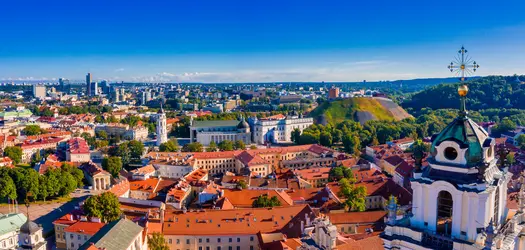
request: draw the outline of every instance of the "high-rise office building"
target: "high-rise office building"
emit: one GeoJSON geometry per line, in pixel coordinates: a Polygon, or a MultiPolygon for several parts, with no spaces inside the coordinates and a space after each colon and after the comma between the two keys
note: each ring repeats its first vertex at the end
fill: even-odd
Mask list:
{"type": "Polygon", "coordinates": [[[91,73],[87,73],[86,78],[86,94],[87,96],[91,96],[92,95],[91,92],[91,86],[92,78],[91,73]]]}
{"type": "Polygon", "coordinates": [[[96,82],[92,82],[87,86],[89,86],[89,90],[87,91],[91,94],[88,96],[98,96],[98,83],[96,82]]]}
{"type": "Polygon", "coordinates": [[[61,92],[69,94],[70,90],[70,80],[65,78],[59,78],[59,89],[61,92]]]}
{"type": "Polygon", "coordinates": [[[46,87],[43,85],[33,85],[33,97],[36,98],[44,99],[46,96],[46,87]]]}
{"type": "Polygon", "coordinates": [[[102,80],[100,83],[101,93],[99,94],[109,94],[110,92],[110,85],[108,81],[106,80],[102,80]]]}

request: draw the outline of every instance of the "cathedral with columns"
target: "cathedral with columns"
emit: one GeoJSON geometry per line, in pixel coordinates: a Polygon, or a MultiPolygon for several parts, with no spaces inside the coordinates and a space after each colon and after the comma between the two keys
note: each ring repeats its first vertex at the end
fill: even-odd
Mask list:
{"type": "Polygon", "coordinates": [[[498,166],[495,151],[495,140],[481,127],[469,118],[466,108],[466,96],[469,88],[464,84],[457,90],[461,100],[461,108],[458,116],[443,130],[433,137],[427,166],[423,168],[416,166],[411,183],[413,191],[412,209],[400,216],[395,199],[391,198],[387,207],[389,211],[386,230],[381,234],[385,249],[455,249],[459,250],[482,249],[525,249],[525,193],[523,184],[519,192],[519,209],[515,211],[507,208],[507,188],[512,176],[506,167],[498,166]]]}

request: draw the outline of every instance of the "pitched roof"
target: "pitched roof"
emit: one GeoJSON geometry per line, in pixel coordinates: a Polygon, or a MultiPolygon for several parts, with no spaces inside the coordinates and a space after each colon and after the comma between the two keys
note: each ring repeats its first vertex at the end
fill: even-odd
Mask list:
{"type": "Polygon", "coordinates": [[[108,224],[98,231],[98,232],[79,248],[79,250],[86,249],[92,245],[92,242],[96,247],[114,250],[126,250],[133,243],[135,239],[144,229],[140,226],[127,219],[121,219],[108,224]]]}
{"type": "Polygon", "coordinates": [[[374,211],[356,212],[334,213],[327,214],[331,223],[336,225],[339,224],[358,224],[382,222],[384,217],[388,214],[386,213],[388,212],[380,210],[381,211],[374,211]]]}
{"type": "Polygon", "coordinates": [[[295,173],[305,180],[324,179],[328,179],[331,168],[329,167],[323,167],[319,168],[305,169],[295,170],[295,173]]]}
{"type": "Polygon", "coordinates": [[[151,174],[155,172],[156,171],[153,165],[148,165],[146,166],[132,170],[131,173],[135,175],[142,175],[151,174]]]}
{"type": "Polygon", "coordinates": [[[154,193],[156,192],[160,179],[154,178],[149,178],[151,179],[130,181],[130,190],[135,191],[140,191],[154,193]]]}
{"type": "Polygon", "coordinates": [[[241,190],[231,190],[225,189],[223,197],[226,197],[232,203],[234,207],[241,208],[251,208],[253,201],[257,199],[260,195],[268,195],[269,198],[276,196],[280,202],[282,206],[289,206],[293,204],[293,201],[288,194],[283,191],[269,190],[249,190],[245,189],[241,190]]]}
{"type": "Polygon", "coordinates": [[[104,225],[107,225],[105,223],[86,221],[77,221],[77,222],[70,226],[64,229],[64,231],[72,233],[78,233],[82,234],[93,235],[97,233],[104,225]]]}
{"type": "Polygon", "coordinates": [[[13,214],[1,215],[0,218],[0,235],[2,235],[6,233],[15,231],[19,230],[22,225],[27,221],[27,217],[24,214],[20,213],[16,213],[18,214],[13,214]]]}
{"type": "Polygon", "coordinates": [[[164,235],[254,235],[260,232],[262,233],[281,232],[290,237],[299,237],[301,234],[300,221],[305,219],[305,215],[308,215],[312,220],[315,215],[309,206],[305,205],[295,206],[272,208],[254,208],[223,210],[204,210],[197,212],[184,212],[172,209],[165,212],[165,219],[163,227],[163,231],[164,235]]]}
{"type": "Polygon", "coordinates": [[[269,164],[269,162],[263,159],[257,154],[246,151],[244,151],[239,154],[235,157],[242,163],[247,166],[252,166],[265,164],[269,164]]]}

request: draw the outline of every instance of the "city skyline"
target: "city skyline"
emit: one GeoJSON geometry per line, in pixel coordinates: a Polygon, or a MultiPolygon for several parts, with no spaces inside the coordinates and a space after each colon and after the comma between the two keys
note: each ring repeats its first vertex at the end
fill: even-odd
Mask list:
{"type": "Polygon", "coordinates": [[[504,6],[492,6],[488,0],[475,3],[434,4],[409,1],[402,3],[351,3],[337,1],[329,5],[319,5],[312,1],[289,1],[285,3],[274,1],[251,5],[238,1],[223,2],[203,1],[198,3],[182,2],[162,2],[156,5],[131,1],[101,4],[97,1],[84,5],[69,2],[49,4],[35,1],[28,10],[21,3],[11,2],[6,4],[8,11],[0,17],[0,23],[7,24],[0,36],[3,44],[0,50],[0,80],[56,80],[61,77],[80,80],[90,71],[95,80],[142,82],[214,82],[361,81],[392,80],[451,76],[446,65],[463,44],[482,66],[480,75],[500,75],[525,74],[521,68],[525,61],[525,48],[518,43],[525,37],[525,19],[520,12],[525,3],[513,1],[504,6]]]}

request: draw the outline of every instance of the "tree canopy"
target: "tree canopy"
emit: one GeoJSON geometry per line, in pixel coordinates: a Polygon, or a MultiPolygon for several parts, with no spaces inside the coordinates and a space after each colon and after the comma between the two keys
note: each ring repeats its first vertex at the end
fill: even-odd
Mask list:
{"type": "Polygon", "coordinates": [[[119,219],[122,212],[120,208],[120,204],[117,196],[110,192],[106,192],[99,195],[89,197],[85,202],[83,208],[86,215],[99,218],[103,221],[107,223],[114,221],[119,219]]]}
{"type": "Polygon", "coordinates": [[[154,232],[148,239],[148,249],[155,250],[168,250],[170,249],[164,237],[161,233],[158,232],[154,232]]]}
{"type": "Polygon", "coordinates": [[[23,153],[21,148],[17,146],[9,146],[4,149],[4,156],[6,156],[10,158],[16,164],[20,163],[22,158],[22,155],[23,153]]]}
{"type": "Polygon", "coordinates": [[[269,199],[268,195],[262,195],[252,202],[252,207],[255,208],[272,207],[281,206],[281,203],[277,197],[278,196],[273,196],[270,198],[269,199]]]}
{"type": "Polygon", "coordinates": [[[27,125],[22,131],[25,133],[23,134],[30,136],[43,134],[45,131],[40,128],[40,126],[36,125],[27,125]]]}
{"type": "Polygon", "coordinates": [[[120,157],[112,156],[111,157],[107,157],[103,159],[102,164],[103,169],[111,173],[114,178],[118,177],[119,172],[121,171],[123,166],[122,161],[120,157]]]}
{"type": "Polygon", "coordinates": [[[178,152],[180,148],[177,141],[175,140],[170,140],[166,142],[161,144],[159,147],[159,151],[164,152],[178,152]]]}
{"type": "Polygon", "coordinates": [[[183,152],[203,152],[203,145],[201,143],[197,142],[192,142],[194,143],[189,143],[184,145],[182,149],[183,152]]]}

